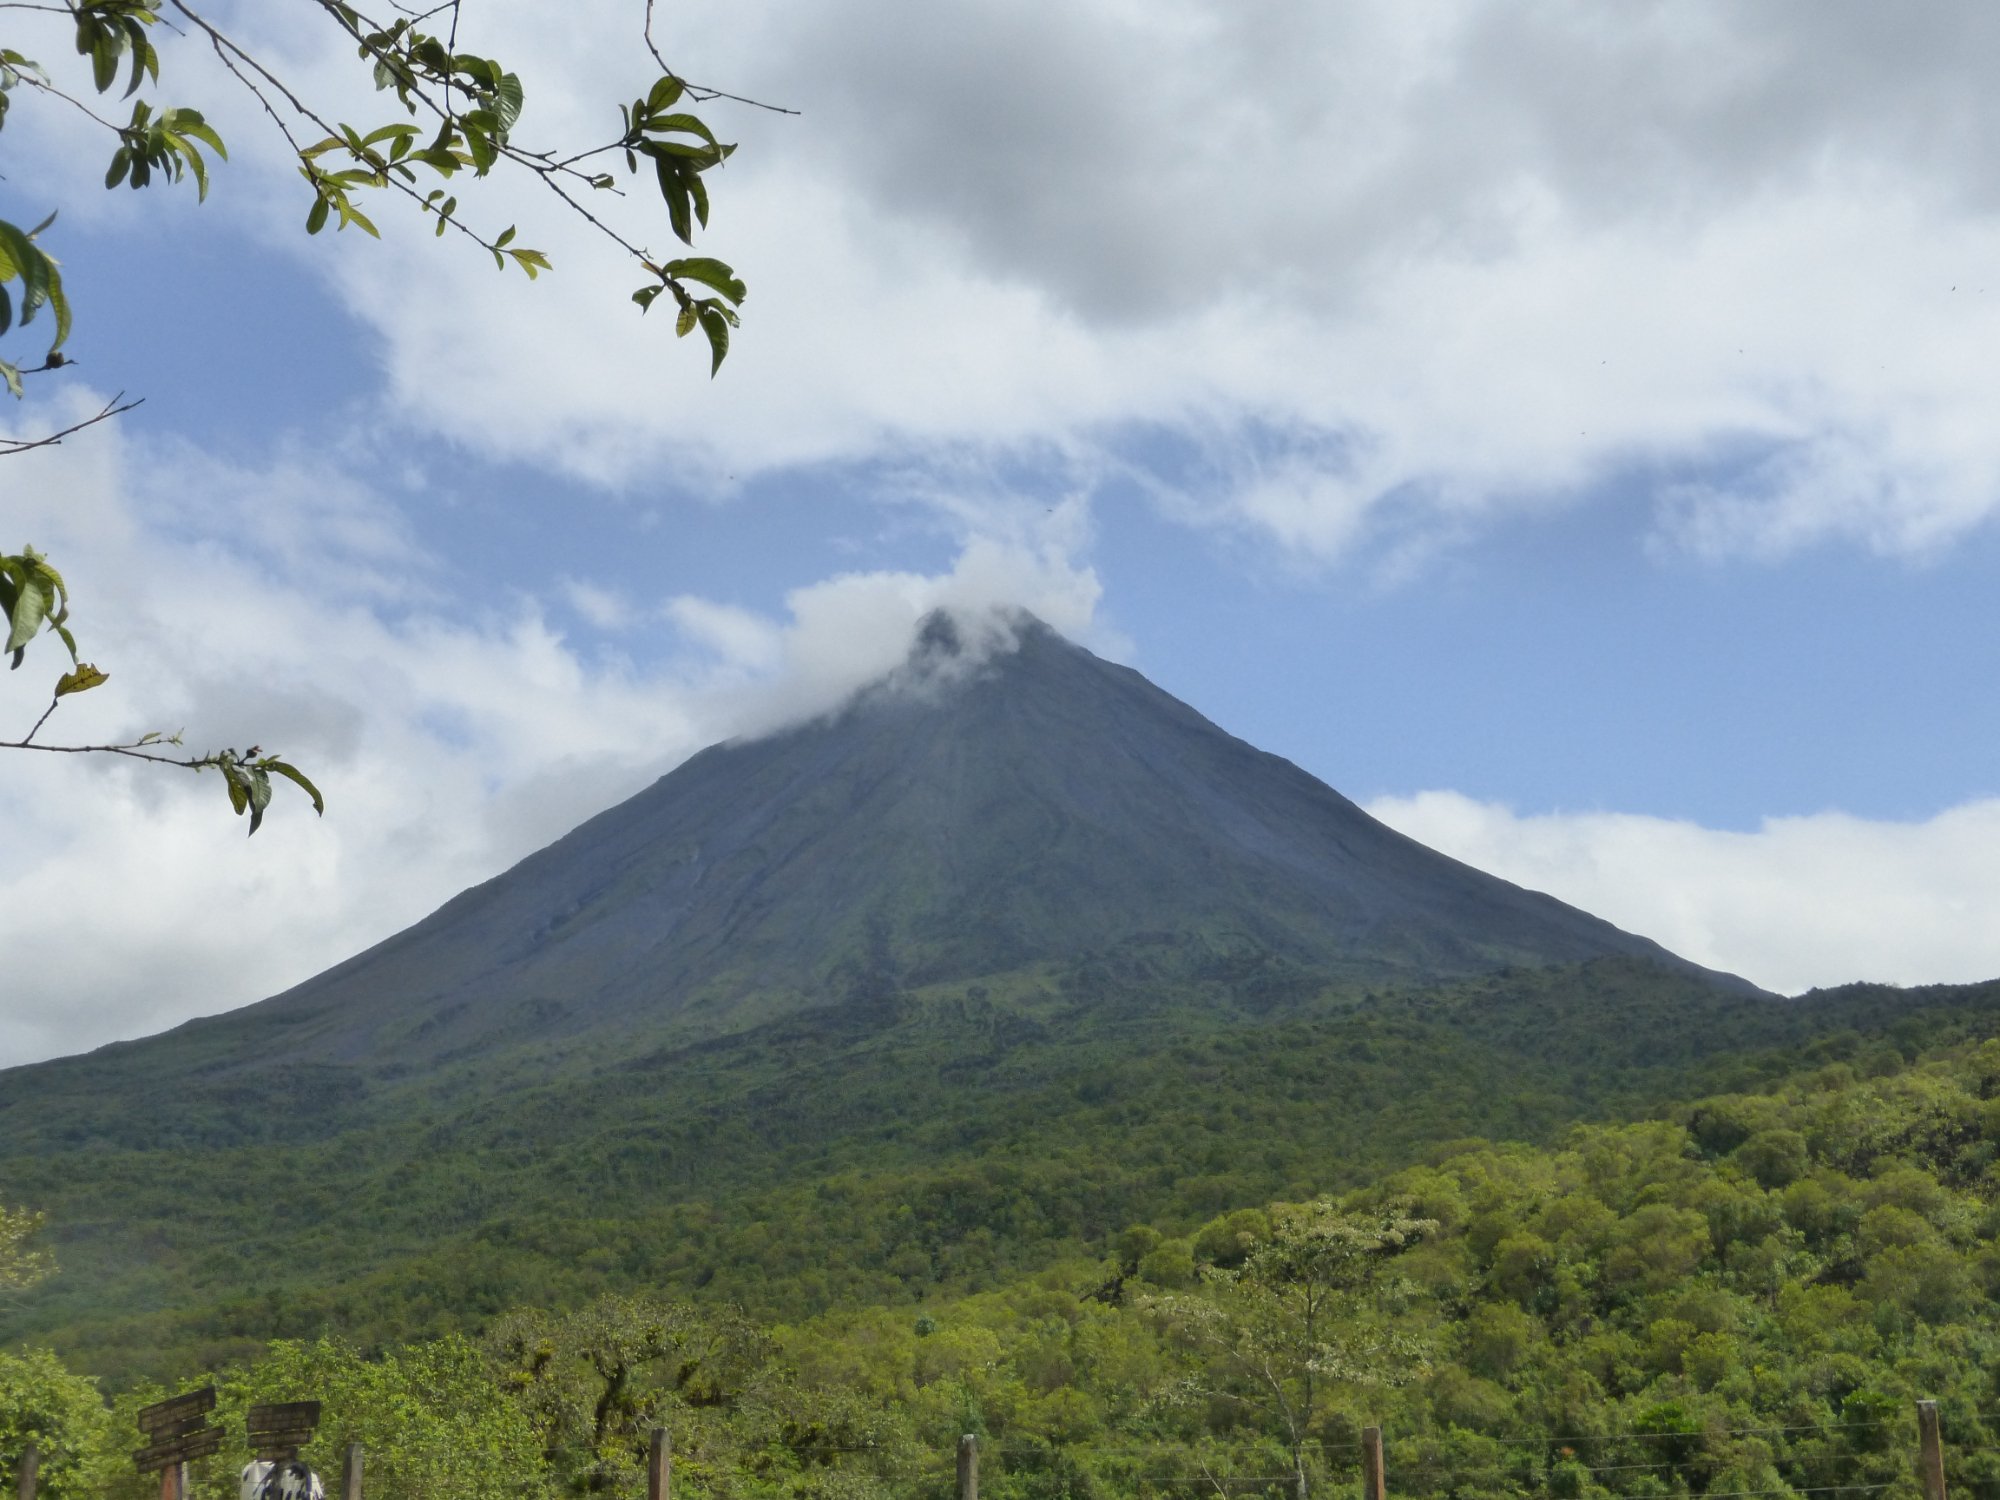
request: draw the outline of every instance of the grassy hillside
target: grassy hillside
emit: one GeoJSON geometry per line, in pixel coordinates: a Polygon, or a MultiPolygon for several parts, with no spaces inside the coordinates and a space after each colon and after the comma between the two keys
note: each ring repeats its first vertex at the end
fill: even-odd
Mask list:
{"type": "Polygon", "coordinates": [[[1867,1073],[1898,1067],[1921,1046],[1989,1030],[2000,985],[1907,993],[1861,988],[1787,1002],[1744,1000],[1630,960],[1516,973],[1419,994],[1329,995],[1270,959],[1226,962],[1167,991],[1137,955],[796,1017],[729,1039],[497,1078],[487,1069],[414,1081],[321,1069],[229,1078],[167,1096],[91,1094],[88,1069],[0,1148],[0,1200],[48,1210],[66,1274],[0,1312],[0,1342],[49,1342],[85,1368],[124,1378],[240,1355],[266,1338],[335,1332],[372,1343],[474,1326],[520,1300],[568,1302],[632,1286],[686,1292],[776,1317],[965,1294],[1066,1256],[1093,1258],[1135,1221],[1183,1230],[1230,1206],[1346,1188],[1468,1136],[1547,1143],[1575,1121],[1643,1116],[1691,1094],[1758,1087],[1837,1060],[1867,1073]]]}

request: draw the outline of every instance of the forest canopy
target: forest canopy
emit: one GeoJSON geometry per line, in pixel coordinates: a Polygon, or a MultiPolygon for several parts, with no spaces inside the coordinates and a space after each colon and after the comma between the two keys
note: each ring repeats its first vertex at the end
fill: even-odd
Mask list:
{"type": "MultiPolygon", "coordinates": [[[[1280,1493],[1345,1491],[1355,1480],[1362,1428],[1383,1429],[1391,1493],[1440,1497],[1551,1494],[1568,1500],[1840,1493],[1916,1497],[1914,1402],[1941,1402],[1952,1491],[2000,1500],[2000,1339],[1991,1310],[2000,1287],[2000,1041],[1964,1045],[1867,1078],[1836,1063],[1771,1092],[1712,1097],[1650,1122],[1577,1126],[1552,1148],[1467,1140],[1338,1198],[1238,1207],[1179,1235],[1137,1224],[1111,1238],[1102,1259],[1071,1259],[988,1292],[910,1307],[846,1306],[797,1323],[756,1321],[722,1302],[639,1294],[505,1313],[479,1332],[365,1351],[332,1336],[276,1341],[218,1371],[228,1420],[253,1400],[321,1398],[328,1414],[308,1458],[330,1470],[347,1441],[364,1441],[382,1494],[592,1495],[641,1483],[649,1432],[668,1428],[684,1493],[739,1497],[945,1494],[957,1436],[979,1436],[982,1494],[1003,1497],[1280,1493]],[[491,1458],[467,1471],[440,1456],[470,1450],[491,1458]]],[[[126,1460],[133,1411],[165,1388],[135,1384],[105,1401],[45,1352],[0,1361],[0,1461],[28,1435],[67,1457],[48,1471],[51,1496],[141,1492],[126,1460]]],[[[220,1495],[229,1466],[218,1457],[203,1482],[220,1495]]]]}

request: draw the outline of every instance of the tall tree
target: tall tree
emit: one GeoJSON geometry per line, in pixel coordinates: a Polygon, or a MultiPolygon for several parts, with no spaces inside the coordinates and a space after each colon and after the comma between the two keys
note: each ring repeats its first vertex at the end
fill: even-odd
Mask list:
{"type": "Polygon", "coordinates": [[[1392,1258],[1438,1228],[1437,1222],[1396,1212],[1371,1215],[1346,1211],[1328,1199],[1272,1207],[1270,1233],[1255,1244],[1237,1269],[1211,1269],[1204,1293],[1162,1298],[1155,1304],[1181,1342],[1203,1362],[1188,1390],[1260,1413],[1287,1447],[1299,1500],[1308,1496],[1315,1471],[1314,1436],[1325,1416],[1327,1395],[1334,1386],[1398,1383],[1420,1368],[1418,1347],[1384,1320],[1377,1298],[1387,1289],[1384,1268],[1392,1258]]]}

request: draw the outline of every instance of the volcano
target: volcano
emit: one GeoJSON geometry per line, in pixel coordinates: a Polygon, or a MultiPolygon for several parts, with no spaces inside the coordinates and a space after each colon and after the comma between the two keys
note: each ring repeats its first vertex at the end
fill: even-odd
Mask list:
{"type": "Polygon", "coordinates": [[[283,1027],[291,1055],[341,1063],[416,1062],[534,1041],[674,1028],[723,1033],[799,1010],[873,1003],[896,993],[986,978],[1139,944],[1204,962],[1255,952],[1339,986],[1420,986],[1494,971],[1623,956],[1752,991],[1563,903],[1477,871],[1398,834],[1298,767],[1231,736],[1130,669],[1100,659],[1025,613],[959,618],[939,611],[922,621],[906,662],[833,714],[767,737],[719,744],[401,934],[249,1012],[283,1027]]]}

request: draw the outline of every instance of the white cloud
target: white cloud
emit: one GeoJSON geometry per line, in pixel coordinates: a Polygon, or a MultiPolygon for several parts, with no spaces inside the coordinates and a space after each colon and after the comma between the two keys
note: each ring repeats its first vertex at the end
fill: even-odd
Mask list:
{"type": "Polygon", "coordinates": [[[1101,587],[1094,571],[1055,549],[1031,550],[1014,542],[975,537],[966,544],[949,573],[876,572],[843,574],[793,591],[787,596],[788,626],[767,625],[767,639],[783,664],[776,676],[744,691],[734,706],[739,732],[762,733],[839,707],[859,688],[891,672],[908,654],[914,623],[936,608],[947,608],[977,616],[1001,608],[1024,608],[1063,633],[1114,655],[1124,647],[1120,638],[1093,625],[1101,587]]]}
{"type": "Polygon", "coordinates": [[[2000,869],[1991,856],[2000,839],[2000,800],[1978,800],[1912,823],[1866,820],[1835,812],[1766,820],[1754,833],[1718,831],[1681,821],[1616,813],[1521,814],[1449,791],[1373,801],[1367,810],[1405,834],[1477,867],[1583,908],[1704,965],[1734,972],[1783,994],[1864,980],[1901,984],[1977,982],[2000,975],[2000,869]]]}
{"type": "Polygon", "coordinates": [[[635,622],[636,613],[628,600],[620,592],[581,579],[567,578],[562,581],[562,593],[569,606],[584,621],[600,631],[613,632],[627,629],[635,622]]]}
{"type": "Polygon", "coordinates": [[[667,615],[685,638],[712,653],[723,667],[756,671],[770,670],[782,660],[784,641],[782,629],[756,612],[684,594],[668,601],[665,607],[667,615]]]}
{"type": "MultiPolygon", "coordinates": [[[[1586,11],[1554,2],[1245,6],[1220,0],[980,0],[923,14],[879,0],[676,13],[669,49],[693,75],[804,109],[796,119],[715,103],[703,107],[743,148],[715,180],[715,218],[701,248],[736,261],[753,290],[725,376],[624,300],[636,270],[527,182],[461,194],[482,227],[514,222],[559,265],[533,287],[383,205],[387,244],[297,236],[302,190],[253,106],[218,96],[236,151],[210,208],[318,268],[380,338],[390,409],[410,428],[630,490],[728,489],[757,474],[834,460],[992,465],[1037,444],[1061,452],[1085,481],[1117,470],[1133,425],[1162,424],[1206,445],[1195,512],[1319,561],[1471,534],[1513,513],[1579,501],[1614,476],[1656,487],[1663,545],[1770,556],[1832,538],[1896,554],[1935,551],[1990,519],[2000,498],[1999,376],[1987,355],[2000,333],[2000,212],[2000,103],[1977,64],[2000,19],[1962,5],[1891,14],[1863,0],[1710,1],[1586,11]],[[1298,435],[1288,461],[1274,465],[1262,434],[1298,435]]],[[[469,46],[516,62],[529,77],[523,140],[601,138],[645,74],[624,0],[493,5],[468,12],[469,46]]],[[[312,8],[237,5],[230,21],[343,118],[384,112],[312,8]]],[[[592,198],[639,242],[667,250],[657,211],[637,187],[630,199],[592,198]]],[[[212,63],[193,45],[169,54],[205,99],[218,88],[212,63]]],[[[44,137],[80,164],[102,155],[65,120],[44,137]]]]}

